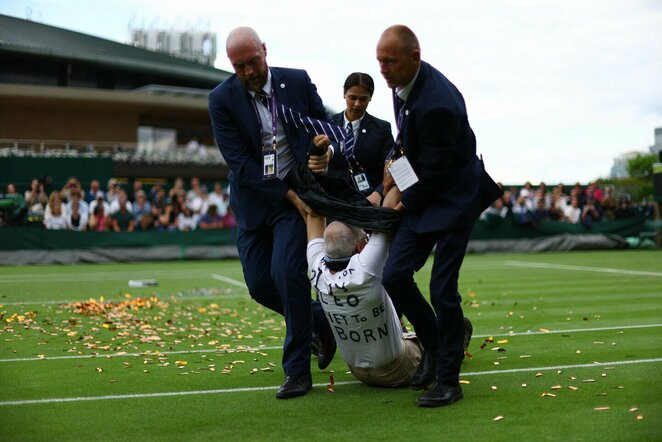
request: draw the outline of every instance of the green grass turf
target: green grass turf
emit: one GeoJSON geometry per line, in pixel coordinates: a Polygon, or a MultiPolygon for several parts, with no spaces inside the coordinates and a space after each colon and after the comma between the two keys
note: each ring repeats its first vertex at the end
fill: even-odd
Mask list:
{"type": "MultiPolygon", "coordinates": [[[[468,255],[459,280],[466,315],[474,322],[474,338],[462,368],[464,400],[442,409],[422,409],[414,406],[419,393],[411,390],[369,388],[354,381],[338,354],[329,369],[320,372],[313,357],[314,391],[301,398],[285,401],[274,399],[275,388],[282,382],[281,347],[284,328],[281,318],[250,301],[246,289],[226,280],[244,281],[238,261],[174,262],[100,265],[0,267],[0,440],[338,440],[356,438],[371,440],[662,440],[661,334],[662,330],[662,251],[613,251],[560,253],[468,255]],[[75,311],[74,301],[103,297],[106,302],[125,302],[121,308],[109,309],[106,314],[84,315],[75,311]],[[128,288],[129,279],[158,279],[159,287],[128,288]],[[336,383],[331,393],[326,387],[332,373],[336,383]]],[[[425,292],[431,262],[416,277],[425,292]]]]}

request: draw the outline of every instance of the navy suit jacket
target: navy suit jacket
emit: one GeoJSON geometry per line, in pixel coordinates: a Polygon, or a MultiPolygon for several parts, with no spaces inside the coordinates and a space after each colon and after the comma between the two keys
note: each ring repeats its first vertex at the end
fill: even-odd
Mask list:
{"type": "MultiPolygon", "coordinates": [[[[394,142],[390,123],[365,113],[359,127],[354,149],[354,154],[359,163],[365,170],[371,190],[382,184],[385,159],[393,147],[394,142]]],[[[334,146],[335,152],[329,164],[329,175],[345,179],[353,188],[354,184],[349,174],[347,161],[338,146],[334,146]]],[[[344,111],[332,116],[332,122],[343,128],[343,117],[344,111]]]]}
{"type": "Polygon", "coordinates": [[[419,233],[471,227],[481,211],[494,201],[500,194],[500,190],[485,171],[482,162],[476,155],[476,139],[468,121],[464,100],[457,88],[440,72],[422,60],[419,73],[405,104],[401,132],[404,151],[420,181],[404,191],[401,200],[407,209],[406,213],[413,231],[419,233]]]}
{"type": "MultiPolygon", "coordinates": [[[[263,180],[262,161],[262,146],[260,128],[252,97],[242,84],[236,75],[232,75],[213,90],[209,95],[209,110],[216,142],[230,169],[228,178],[230,183],[230,200],[239,227],[246,230],[252,230],[262,225],[267,213],[274,210],[283,203],[283,198],[289,187],[281,179],[263,180]]],[[[271,67],[272,84],[276,100],[280,103],[310,117],[328,121],[328,116],[314,85],[305,70],[271,67]]],[[[285,135],[298,163],[305,162],[311,143],[311,135],[302,128],[298,129],[284,124],[285,135]]]]}

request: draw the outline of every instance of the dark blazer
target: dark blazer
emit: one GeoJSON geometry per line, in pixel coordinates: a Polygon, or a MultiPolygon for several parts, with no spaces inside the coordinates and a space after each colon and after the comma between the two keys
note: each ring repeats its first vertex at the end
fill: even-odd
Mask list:
{"type": "MultiPolygon", "coordinates": [[[[370,185],[371,191],[383,181],[384,162],[393,146],[394,142],[390,123],[372,116],[366,112],[360,124],[354,150],[354,155],[365,171],[370,185]]],[[[329,164],[329,175],[345,179],[350,185],[355,186],[349,173],[347,161],[338,146],[334,146],[335,152],[329,164]]],[[[333,123],[343,127],[343,111],[331,117],[333,123]]]]}
{"type": "Polygon", "coordinates": [[[476,155],[476,139],[468,121],[464,100],[457,88],[440,72],[422,60],[419,73],[405,104],[401,132],[404,151],[420,181],[404,191],[401,200],[407,209],[406,213],[413,231],[419,233],[470,227],[484,209],[500,195],[500,191],[494,182],[484,170],[483,163],[476,155]]]}
{"type": "MultiPolygon", "coordinates": [[[[289,187],[280,179],[262,180],[261,139],[258,118],[249,93],[236,75],[232,75],[212,91],[209,95],[209,110],[216,142],[230,169],[228,179],[230,183],[230,200],[239,227],[249,231],[262,225],[266,213],[281,203],[289,187]]],[[[305,70],[271,67],[272,83],[276,100],[282,104],[311,117],[328,121],[328,116],[315,87],[305,70]]],[[[284,129],[290,145],[298,162],[305,162],[311,143],[311,136],[303,129],[298,129],[285,125],[284,129]]]]}

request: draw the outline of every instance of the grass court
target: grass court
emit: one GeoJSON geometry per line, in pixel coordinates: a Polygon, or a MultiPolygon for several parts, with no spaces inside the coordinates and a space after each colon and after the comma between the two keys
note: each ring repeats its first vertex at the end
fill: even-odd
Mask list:
{"type": "MultiPolygon", "coordinates": [[[[284,325],[281,318],[249,299],[238,260],[58,266],[0,267],[0,440],[188,440],[636,440],[662,440],[662,251],[630,251],[467,255],[460,278],[465,313],[474,323],[474,336],[461,375],[465,399],[449,407],[425,410],[414,405],[420,393],[409,389],[381,389],[364,386],[352,378],[338,353],[328,370],[320,371],[312,358],[314,389],[306,396],[285,401],[275,399],[275,391],[284,378],[280,363],[284,325]],[[156,279],[159,286],[129,288],[128,280],[156,279]]],[[[426,293],[431,262],[416,277],[426,293]]]]}

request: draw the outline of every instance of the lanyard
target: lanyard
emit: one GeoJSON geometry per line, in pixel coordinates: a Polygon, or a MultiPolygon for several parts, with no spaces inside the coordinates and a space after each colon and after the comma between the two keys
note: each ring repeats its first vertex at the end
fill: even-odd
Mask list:
{"type": "MultiPolygon", "coordinates": [[[[272,143],[274,150],[277,144],[276,140],[277,132],[277,114],[274,91],[272,87],[269,96],[265,96],[263,91],[256,92],[256,96],[264,98],[264,100],[268,102],[267,108],[270,110],[272,122],[272,143]]],[[[256,100],[252,99],[252,104],[256,113],[259,126],[260,130],[260,134],[262,134],[263,130],[261,115],[257,107],[256,100]]],[[[259,101],[264,104],[262,100],[259,101]]]]}

